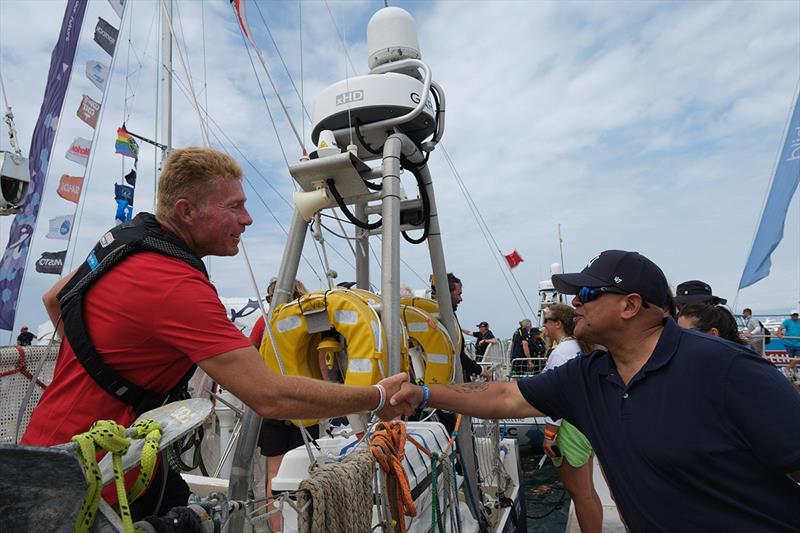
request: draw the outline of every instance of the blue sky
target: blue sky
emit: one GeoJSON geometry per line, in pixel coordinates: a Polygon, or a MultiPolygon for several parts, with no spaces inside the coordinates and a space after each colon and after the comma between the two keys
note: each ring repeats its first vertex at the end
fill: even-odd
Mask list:
{"type": "MultiPolygon", "coordinates": [[[[517,249],[526,261],[513,271],[529,303],[536,307],[536,286],[559,256],[556,226],[561,223],[566,270],[577,270],[604,248],[640,250],[663,268],[673,286],[687,279],[703,279],[733,303],[800,75],[800,4],[796,2],[447,2],[389,2],[409,10],[417,20],[422,54],[447,94],[447,126],[443,142],[502,253],[517,249]]],[[[212,144],[230,151],[244,165],[255,223],[244,236],[256,278],[265,281],[278,269],[284,234],[276,220],[288,228],[292,184],[227,0],[179,2],[176,26],[200,102],[253,165],[248,165],[228,141],[212,144]]],[[[112,144],[127,107],[129,129],[155,137],[155,1],[133,1],[122,25],[114,72],[100,122],[75,251],[78,262],[113,220],[113,184],[124,172],[112,144]]],[[[333,20],[341,29],[358,74],[366,73],[366,23],[383,2],[302,2],[302,15],[297,2],[272,1],[259,4],[296,85],[300,88],[301,30],[304,104],[310,110],[320,89],[354,73],[346,60],[333,20]]],[[[458,313],[465,326],[488,320],[496,334],[508,335],[529,310],[519,308],[496,261],[497,248],[487,245],[440,149],[430,157],[449,268],[464,280],[464,301],[458,313]]],[[[50,53],[63,15],[64,1],[4,1],[0,3],[0,66],[25,152],[41,101],[50,53]]],[[[82,76],[84,61],[108,58],[90,39],[98,15],[118,26],[120,22],[105,0],[90,3],[45,194],[51,196],[60,175],[81,170],[62,156],[74,136],[89,137],[92,131],[73,115],[83,93],[99,99],[99,91],[82,76]]],[[[788,215],[784,241],[773,257],[772,276],[741,292],[736,302],[760,312],[785,312],[797,306],[800,290],[800,207],[795,199],[788,215]]],[[[256,8],[250,8],[250,23],[291,113],[300,128],[301,106],[256,8]]],[[[252,295],[241,256],[210,260],[211,276],[223,296],[252,295]]],[[[38,297],[56,278],[34,274],[31,265],[16,323],[36,324],[46,319],[38,297]]],[[[203,144],[196,113],[176,87],[174,145],[203,144]]],[[[429,275],[426,247],[403,245],[402,281],[419,289],[429,275]]],[[[43,208],[30,260],[62,244],[44,239],[48,218],[68,213],[73,206],[56,197],[43,208]]],[[[155,157],[152,149],[143,149],[136,209],[151,209],[155,157]]],[[[297,145],[259,66],[259,73],[289,162],[299,157],[297,145]]],[[[327,236],[331,261],[342,279],[353,279],[348,245],[327,236]]],[[[309,239],[300,276],[312,289],[320,288],[320,262],[309,239]]],[[[0,219],[0,245],[5,246],[11,219],[0,219]]],[[[1,127],[0,147],[7,149],[6,128],[1,127]]],[[[175,55],[179,79],[187,79],[175,55]]],[[[302,129],[308,140],[311,127],[307,120],[302,129]]]]}

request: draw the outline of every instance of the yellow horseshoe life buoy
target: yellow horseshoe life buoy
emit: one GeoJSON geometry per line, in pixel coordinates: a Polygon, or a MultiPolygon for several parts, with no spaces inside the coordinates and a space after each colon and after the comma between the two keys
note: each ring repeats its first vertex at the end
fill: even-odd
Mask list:
{"type": "MultiPolygon", "coordinates": [[[[361,297],[346,290],[334,290],[309,293],[276,309],[270,327],[286,374],[321,379],[317,347],[321,338],[322,333],[309,333],[306,314],[315,312],[326,313],[330,324],[346,340],[348,358],[345,380],[345,385],[372,385],[387,376],[388,362],[385,334],[377,314],[361,297]]],[[[262,342],[260,352],[267,365],[275,372],[281,373],[271,340],[267,334],[262,342]]],[[[305,426],[316,424],[317,420],[302,420],[305,426]]]]}
{"type": "MultiPolygon", "coordinates": [[[[408,351],[404,350],[402,370],[414,369],[416,375],[426,384],[438,384],[453,382],[455,368],[454,359],[456,353],[448,332],[433,314],[438,312],[438,305],[436,301],[424,298],[401,298],[401,320],[404,327],[404,335],[412,340],[403,343],[404,348],[408,345],[408,351]],[[422,353],[411,348],[416,342],[422,353]]],[[[350,290],[370,304],[381,303],[381,297],[369,292],[355,288],[350,290]]]]}
{"type": "MultiPolygon", "coordinates": [[[[406,305],[415,307],[422,310],[438,319],[439,317],[439,309],[438,302],[433,299],[417,297],[407,297],[405,298],[401,298],[401,305],[406,305]]],[[[456,326],[458,330],[457,334],[458,338],[456,343],[456,354],[462,353],[464,340],[460,330],[460,326],[456,322],[456,326]]]]}
{"type": "MultiPolygon", "coordinates": [[[[444,326],[430,314],[416,307],[401,304],[401,317],[410,338],[422,348],[424,360],[424,372],[421,377],[426,385],[452,383],[454,375],[454,359],[456,355],[453,344],[444,326]]],[[[409,350],[412,360],[416,355],[412,342],[409,350]]]]}

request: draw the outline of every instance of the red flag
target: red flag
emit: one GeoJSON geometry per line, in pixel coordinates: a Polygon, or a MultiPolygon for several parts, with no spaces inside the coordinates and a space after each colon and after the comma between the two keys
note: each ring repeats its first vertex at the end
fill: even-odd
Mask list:
{"type": "Polygon", "coordinates": [[[512,270],[514,268],[524,261],[523,259],[515,249],[511,253],[504,255],[505,258],[509,266],[512,270]]]}

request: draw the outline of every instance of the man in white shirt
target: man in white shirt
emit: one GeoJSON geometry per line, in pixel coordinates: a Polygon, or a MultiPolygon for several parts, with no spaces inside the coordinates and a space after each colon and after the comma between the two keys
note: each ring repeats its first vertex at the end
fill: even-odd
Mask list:
{"type": "Polygon", "coordinates": [[[744,336],[753,350],[762,355],[764,351],[763,332],[760,321],[752,317],[752,310],[749,308],[745,308],[742,313],[746,330],[744,336]]]}

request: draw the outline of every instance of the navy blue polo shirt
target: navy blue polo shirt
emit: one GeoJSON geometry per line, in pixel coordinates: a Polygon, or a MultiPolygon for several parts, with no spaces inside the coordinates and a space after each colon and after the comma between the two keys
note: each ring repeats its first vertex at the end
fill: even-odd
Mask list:
{"type": "Polygon", "coordinates": [[[524,399],[550,417],[567,419],[587,435],[596,452],[621,513],[632,532],[717,532],[800,531],[800,487],[784,474],[800,471],[800,394],[771,363],[742,346],[680,327],[668,318],[653,354],[641,370],[624,386],[608,351],[596,351],[573,360],[548,372],[517,382],[524,399]]]}

